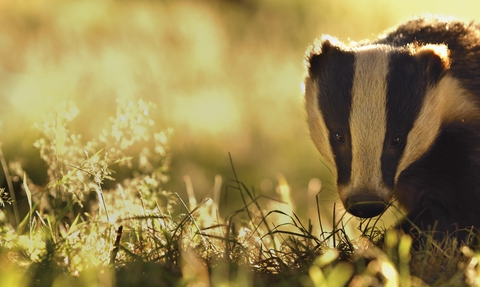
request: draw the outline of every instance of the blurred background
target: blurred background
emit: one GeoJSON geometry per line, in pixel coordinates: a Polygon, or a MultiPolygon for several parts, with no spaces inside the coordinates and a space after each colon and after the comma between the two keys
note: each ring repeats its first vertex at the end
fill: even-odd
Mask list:
{"type": "Polygon", "coordinates": [[[279,185],[290,188],[294,211],[304,218],[317,218],[310,207],[321,184],[324,188],[319,200],[328,208],[336,198],[329,172],[310,140],[304,114],[301,86],[304,73],[303,60],[305,50],[314,38],[328,33],[344,41],[374,38],[384,30],[413,16],[428,13],[457,16],[466,20],[480,19],[480,8],[477,0],[455,1],[305,0],[289,1],[281,0],[111,1],[2,0],[0,5],[0,141],[7,161],[20,160],[32,179],[39,185],[45,184],[46,171],[33,144],[38,135],[32,128],[33,123],[40,121],[45,113],[64,101],[74,101],[81,112],[70,128],[86,139],[97,136],[109,123],[107,119],[115,114],[117,97],[128,100],[143,99],[157,104],[154,117],[157,131],[174,128],[170,143],[172,159],[166,189],[185,195],[185,175],[189,178],[198,200],[212,195],[216,175],[220,175],[224,187],[234,178],[229,159],[230,152],[239,179],[257,192],[275,196],[279,185]]]}

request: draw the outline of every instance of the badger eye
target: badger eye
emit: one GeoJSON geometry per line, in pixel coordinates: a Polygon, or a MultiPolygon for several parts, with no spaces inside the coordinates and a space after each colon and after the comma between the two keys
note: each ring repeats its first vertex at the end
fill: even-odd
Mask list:
{"type": "Polygon", "coordinates": [[[345,141],[345,139],[342,133],[338,132],[333,136],[335,136],[335,140],[340,143],[344,143],[345,141]]]}
{"type": "Polygon", "coordinates": [[[400,144],[402,140],[400,135],[396,135],[392,137],[391,142],[391,146],[396,146],[400,144]]]}

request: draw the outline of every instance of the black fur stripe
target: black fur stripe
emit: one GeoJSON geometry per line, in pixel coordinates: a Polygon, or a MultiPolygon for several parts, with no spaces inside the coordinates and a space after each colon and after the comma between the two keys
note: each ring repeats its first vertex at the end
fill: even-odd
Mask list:
{"type": "Polygon", "coordinates": [[[355,57],[353,52],[343,51],[327,42],[322,45],[322,53],[318,55],[313,56],[310,62],[310,71],[312,78],[318,79],[318,86],[319,92],[318,97],[319,107],[324,117],[325,123],[330,132],[329,138],[336,160],[338,176],[338,183],[343,184],[348,182],[350,178],[352,155],[349,125],[349,118],[352,100],[351,93],[353,82],[355,57]],[[343,138],[343,142],[338,140],[338,134],[343,138]]]}
{"type": "Polygon", "coordinates": [[[426,53],[421,55],[411,55],[409,51],[405,50],[399,50],[391,53],[389,64],[389,73],[387,77],[387,99],[386,103],[387,115],[387,127],[384,145],[384,152],[382,156],[382,167],[383,181],[389,188],[393,188],[397,165],[404,150],[407,142],[407,137],[415,122],[422,107],[425,97],[426,92],[437,83],[443,72],[442,64],[439,58],[435,55],[426,53]]]}

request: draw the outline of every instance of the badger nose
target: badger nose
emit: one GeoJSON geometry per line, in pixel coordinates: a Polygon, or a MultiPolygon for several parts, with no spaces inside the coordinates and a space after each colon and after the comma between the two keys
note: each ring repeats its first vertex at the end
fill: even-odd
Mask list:
{"type": "Polygon", "coordinates": [[[346,199],[344,206],[349,213],[357,217],[370,218],[381,214],[385,210],[387,206],[385,202],[379,197],[374,195],[352,195],[346,199]]]}

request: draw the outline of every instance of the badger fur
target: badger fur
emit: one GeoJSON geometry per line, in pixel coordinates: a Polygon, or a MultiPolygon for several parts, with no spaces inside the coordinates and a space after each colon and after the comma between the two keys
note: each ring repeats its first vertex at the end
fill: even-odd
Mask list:
{"type": "Polygon", "coordinates": [[[442,234],[454,235],[464,240],[469,228],[480,228],[480,25],[434,18],[419,18],[407,22],[391,30],[374,42],[343,44],[334,38],[325,36],[315,42],[307,52],[306,63],[308,72],[305,81],[305,99],[309,128],[314,144],[335,172],[339,196],[346,210],[354,216],[368,218],[380,215],[392,201],[396,200],[407,212],[406,218],[399,226],[409,233],[415,230],[426,231],[434,229],[442,234]]]}

